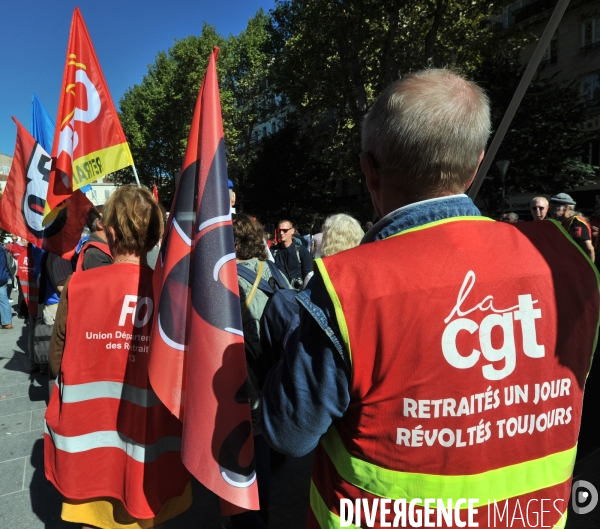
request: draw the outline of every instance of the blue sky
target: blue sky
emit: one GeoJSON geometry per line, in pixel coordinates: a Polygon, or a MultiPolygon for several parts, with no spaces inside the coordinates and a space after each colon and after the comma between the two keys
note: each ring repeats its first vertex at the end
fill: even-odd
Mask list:
{"type": "Polygon", "coordinates": [[[168,49],[174,41],[192,34],[199,35],[204,21],[215,26],[221,35],[237,34],[245,29],[247,22],[261,6],[266,12],[274,6],[273,0],[56,0],[8,0],[0,4],[0,18],[2,22],[2,34],[0,46],[0,153],[13,155],[16,127],[11,119],[13,115],[29,130],[32,93],[36,93],[51,115],[56,119],[70,25],[74,7],[79,6],[88,29],[110,91],[116,105],[126,90],[135,84],[139,84],[158,51],[168,49]]]}

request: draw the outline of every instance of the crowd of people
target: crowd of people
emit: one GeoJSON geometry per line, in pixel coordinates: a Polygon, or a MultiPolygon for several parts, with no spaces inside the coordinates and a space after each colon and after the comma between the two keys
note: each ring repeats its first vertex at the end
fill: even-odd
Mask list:
{"type": "MultiPolygon", "coordinates": [[[[308,527],[339,527],[342,519],[340,497],[352,504],[432,498],[480,497],[485,494],[475,521],[487,528],[485,505],[489,498],[512,502],[532,499],[563,503],[548,524],[560,523],[567,506],[582,409],[584,385],[591,366],[600,309],[600,296],[592,263],[599,232],[574,209],[576,204],[567,193],[531,200],[533,222],[519,222],[515,213],[491,223],[465,194],[483,158],[491,126],[489,101],[481,87],[446,69],[430,69],[405,76],[385,89],[367,113],[362,128],[361,165],[378,219],[363,225],[343,213],[328,216],[318,232],[300,236],[290,218],[279,221],[273,240],[254,216],[234,214],[233,228],[247,368],[260,509],[231,516],[234,528],[268,527],[271,451],[297,457],[314,451],[308,527]],[[517,435],[506,394],[517,386],[522,394],[518,414],[532,420],[528,435],[517,435]],[[552,398],[533,399],[534,387],[551,388],[552,398]],[[549,211],[558,223],[546,221],[549,211]]],[[[150,337],[152,318],[122,316],[124,295],[155,304],[151,274],[166,217],[147,190],[124,185],[111,195],[101,215],[97,211],[88,222],[89,233],[73,262],[42,252],[32,253],[40,303],[33,324],[53,327],[47,360],[51,377],[59,376],[60,390],[53,389],[46,417],[45,473],[64,496],[62,518],[89,527],[160,527],[192,502],[188,475],[179,458],[181,427],[152,392],[145,361],[128,362],[125,350],[102,348],[76,315],[87,306],[104,308],[94,316],[96,328],[109,333],[116,314],[123,332],[150,337]],[[115,433],[106,446],[92,439],[100,430],[115,433]],[[151,458],[143,447],[153,446],[151,458]]],[[[7,256],[0,254],[0,306],[5,295],[7,256]]],[[[39,355],[31,354],[32,369],[47,369],[39,355]]],[[[27,248],[17,240],[8,254],[27,248]]],[[[3,329],[12,324],[1,309],[3,329]]],[[[388,511],[380,519],[391,521],[396,513],[388,511]]],[[[351,519],[360,526],[359,512],[351,519]]]]}
{"type": "MultiPolygon", "coordinates": [[[[588,218],[575,210],[576,203],[571,196],[566,193],[558,193],[549,199],[542,196],[536,197],[531,200],[530,209],[534,221],[540,221],[552,218],[560,222],[563,227],[594,263],[597,254],[598,238],[600,223],[600,210],[595,210],[593,214],[588,218]]],[[[520,221],[519,216],[516,212],[503,213],[499,220],[513,225],[520,221]]]]}

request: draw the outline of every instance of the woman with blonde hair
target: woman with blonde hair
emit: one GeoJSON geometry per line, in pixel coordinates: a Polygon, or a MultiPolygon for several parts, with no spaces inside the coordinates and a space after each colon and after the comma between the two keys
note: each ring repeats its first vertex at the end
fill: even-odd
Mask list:
{"type": "MultiPolygon", "coordinates": [[[[323,225],[322,243],[320,249],[320,253],[321,257],[327,257],[348,249],[358,246],[364,234],[359,222],[352,217],[346,214],[336,214],[328,217],[323,225]]],[[[305,279],[304,284],[305,289],[308,282],[314,274],[312,271],[305,279]]]]}
{"type": "Polygon", "coordinates": [[[104,206],[103,221],[114,264],[76,273],[68,279],[62,291],[50,347],[49,366],[53,375],[58,376],[46,414],[44,445],[46,476],[63,495],[62,519],[89,527],[128,529],[163,528],[163,522],[181,513],[191,505],[190,477],[181,460],[181,424],[160,401],[150,386],[147,369],[153,310],[156,304],[152,286],[152,270],[146,265],[146,255],[157,243],[163,232],[163,218],[158,205],[148,190],[131,186],[123,186],[114,192],[104,206]]]}

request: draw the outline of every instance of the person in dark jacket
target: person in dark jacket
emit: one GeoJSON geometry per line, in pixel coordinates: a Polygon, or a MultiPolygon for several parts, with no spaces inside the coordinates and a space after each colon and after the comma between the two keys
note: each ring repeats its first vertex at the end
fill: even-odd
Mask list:
{"type": "Polygon", "coordinates": [[[7,293],[7,287],[8,283],[11,279],[10,272],[8,268],[5,251],[3,247],[0,247],[0,321],[2,329],[13,329],[12,320],[12,312],[9,299],[7,293]]]}
{"type": "Polygon", "coordinates": [[[280,242],[272,251],[275,264],[286,277],[294,289],[298,290],[302,288],[304,279],[313,269],[312,257],[308,249],[299,242],[294,236],[295,230],[291,221],[287,220],[283,220],[278,223],[277,234],[280,242]]]}

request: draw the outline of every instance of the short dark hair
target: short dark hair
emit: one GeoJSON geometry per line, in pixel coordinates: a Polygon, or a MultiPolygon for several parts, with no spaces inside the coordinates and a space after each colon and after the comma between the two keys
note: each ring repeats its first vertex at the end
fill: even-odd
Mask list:
{"type": "Polygon", "coordinates": [[[278,222],[278,226],[283,223],[289,223],[291,228],[294,229],[295,227],[291,220],[285,219],[283,219],[278,222]]]}

